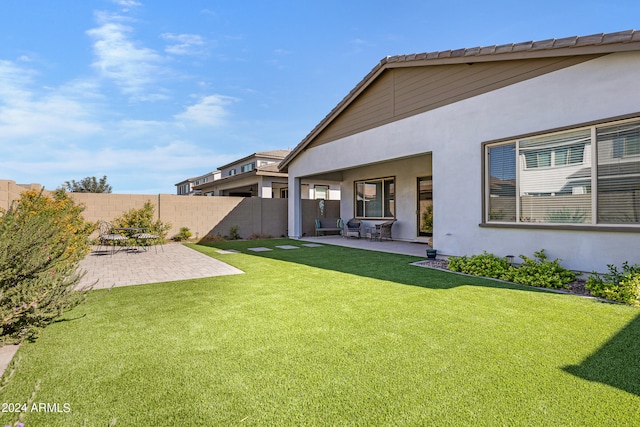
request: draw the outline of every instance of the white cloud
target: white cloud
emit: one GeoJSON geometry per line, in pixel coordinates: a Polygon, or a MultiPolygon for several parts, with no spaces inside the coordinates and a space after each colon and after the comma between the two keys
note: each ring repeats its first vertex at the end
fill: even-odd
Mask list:
{"type": "Polygon", "coordinates": [[[147,94],[148,90],[154,86],[158,75],[166,74],[161,65],[164,60],[157,52],[152,49],[137,46],[128,36],[133,32],[132,28],[122,23],[126,18],[116,15],[108,15],[104,13],[97,13],[97,18],[101,26],[87,31],[88,35],[94,39],[94,51],[96,58],[92,65],[97,69],[102,77],[112,80],[126,94],[135,99],[155,99],[147,94]]]}
{"type": "Polygon", "coordinates": [[[31,83],[33,77],[35,76],[35,72],[27,68],[17,66],[17,65],[10,61],[0,60],[0,102],[4,101],[6,102],[14,100],[18,100],[28,96],[28,92],[23,87],[31,83]]]}
{"type": "Polygon", "coordinates": [[[179,122],[189,122],[204,126],[219,126],[224,124],[224,120],[228,113],[225,107],[235,102],[240,101],[236,98],[217,94],[204,97],[197,103],[186,108],[185,111],[174,116],[179,122]]]}
{"type": "Polygon", "coordinates": [[[125,8],[139,7],[143,4],[139,2],[134,0],[112,0],[114,4],[116,4],[125,8]]]}
{"type": "Polygon", "coordinates": [[[275,49],[274,52],[275,54],[281,56],[290,55],[294,52],[291,51],[279,48],[280,49],[275,49]]]}
{"type": "Polygon", "coordinates": [[[215,17],[217,16],[217,13],[214,11],[210,9],[206,9],[206,8],[202,10],[201,11],[200,13],[207,15],[209,15],[215,17]]]}
{"type": "Polygon", "coordinates": [[[175,55],[198,55],[205,52],[205,41],[203,37],[193,34],[182,34],[164,33],[160,36],[170,43],[165,49],[167,53],[175,55]]]}
{"type": "Polygon", "coordinates": [[[42,139],[54,138],[64,138],[70,135],[79,136],[94,133],[100,130],[100,126],[89,117],[91,107],[77,99],[73,94],[72,85],[67,86],[60,90],[49,90],[41,94],[36,95],[30,89],[35,72],[27,68],[20,67],[9,61],[0,61],[0,142],[27,136],[32,137],[36,136],[42,139]]]}
{"type": "Polygon", "coordinates": [[[352,52],[350,53],[360,53],[366,49],[375,46],[375,45],[367,40],[358,38],[349,41],[348,44],[352,46],[352,52]]]}

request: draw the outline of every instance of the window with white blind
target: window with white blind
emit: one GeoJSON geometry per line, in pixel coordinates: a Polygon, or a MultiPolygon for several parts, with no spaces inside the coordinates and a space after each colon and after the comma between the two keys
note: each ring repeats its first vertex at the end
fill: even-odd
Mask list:
{"type": "Polygon", "coordinates": [[[485,218],[488,223],[505,223],[574,224],[595,225],[599,224],[640,225],[640,120],[635,119],[586,127],[578,129],[536,136],[500,143],[485,145],[485,187],[486,207],[485,218]]]}
{"type": "Polygon", "coordinates": [[[355,217],[358,218],[380,219],[387,218],[394,218],[395,214],[395,189],[394,178],[389,178],[375,179],[355,182],[355,204],[356,208],[355,217]]]}
{"type": "Polygon", "coordinates": [[[597,180],[598,197],[597,202],[598,214],[597,218],[599,223],[608,224],[640,224],[640,122],[632,122],[602,127],[598,128],[596,133],[598,153],[597,180]]]}

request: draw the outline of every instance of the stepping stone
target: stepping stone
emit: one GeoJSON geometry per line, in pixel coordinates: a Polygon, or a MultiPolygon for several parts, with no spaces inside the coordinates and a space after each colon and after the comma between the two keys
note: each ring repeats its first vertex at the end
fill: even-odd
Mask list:
{"type": "Polygon", "coordinates": [[[283,249],[296,249],[300,248],[298,246],[288,245],[283,245],[279,246],[275,246],[278,248],[283,249]]]}
{"type": "Polygon", "coordinates": [[[239,253],[239,251],[238,250],[230,249],[228,250],[216,250],[217,253],[222,254],[226,254],[239,253]]]}
{"type": "Polygon", "coordinates": [[[253,248],[246,248],[251,251],[258,252],[271,251],[272,249],[264,247],[257,247],[253,248]]]}
{"type": "Polygon", "coordinates": [[[311,243],[307,243],[309,244],[302,244],[302,246],[309,247],[323,247],[323,245],[311,243]]]}

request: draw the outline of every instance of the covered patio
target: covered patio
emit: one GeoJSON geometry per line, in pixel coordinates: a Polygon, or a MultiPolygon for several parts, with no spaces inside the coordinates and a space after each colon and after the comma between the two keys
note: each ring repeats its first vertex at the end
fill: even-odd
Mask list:
{"type": "Polygon", "coordinates": [[[303,237],[298,240],[314,243],[341,246],[360,249],[383,252],[416,256],[426,258],[426,250],[432,247],[424,242],[413,242],[392,240],[374,241],[364,238],[357,239],[355,238],[344,238],[340,236],[320,236],[318,237],[303,237]]]}

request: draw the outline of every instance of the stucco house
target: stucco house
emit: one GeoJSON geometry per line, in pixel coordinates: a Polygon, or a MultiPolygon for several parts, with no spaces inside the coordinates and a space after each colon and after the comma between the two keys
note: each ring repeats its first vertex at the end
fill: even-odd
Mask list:
{"type": "Polygon", "coordinates": [[[640,32],[623,32],[399,56],[384,58],[300,143],[280,164],[280,170],[288,173],[290,238],[301,238],[301,181],[320,178],[341,184],[341,217],[358,217],[367,225],[394,219],[393,233],[394,239],[430,243],[443,255],[475,254],[486,250],[500,256],[528,254],[544,248],[550,258],[562,258],[565,267],[585,271],[606,271],[607,263],[640,262],[640,32]]]}
{"type": "Polygon", "coordinates": [[[219,170],[215,170],[201,176],[189,178],[176,184],[176,195],[201,195],[201,191],[195,189],[195,187],[221,178],[221,173],[219,170]]]}
{"type": "Polygon", "coordinates": [[[281,197],[280,188],[287,188],[287,174],[277,170],[278,164],[291,150],[272,150],[263,152],[257,152],[231,162],[218,168],[220,172],[218,179],[194,186],[195,190],[206,196],[229,196],[275,198],[281,197]]]}
{"type": "MultiPolygon", "coordinates": [[[[270,150],[272,151],[257,152],[231,162],[218,168],[215,172],[176,184],[179,195],[190,183],[191,193],[196,195],[274,198],[288,198],[288,175],[279,170],[278,165],[292,150],[270,150]]],[[[302,197],[306,199],[313,199],[336,200],[340,198],[340,185],[335,183],[318,180],[311,182],[302,182],[302,197]]]]}

